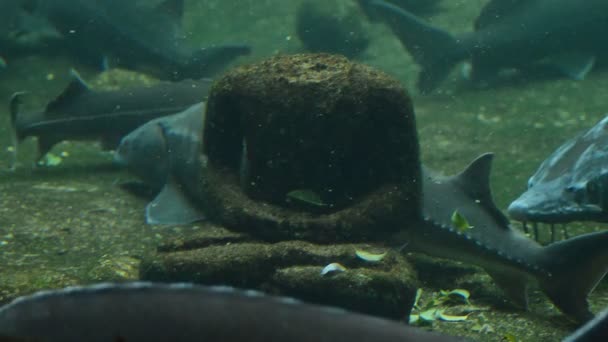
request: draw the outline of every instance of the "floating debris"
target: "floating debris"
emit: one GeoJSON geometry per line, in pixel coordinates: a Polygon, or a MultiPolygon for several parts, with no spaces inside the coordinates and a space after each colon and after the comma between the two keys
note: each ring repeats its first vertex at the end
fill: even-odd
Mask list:
{"type": "Polygon", "coordinates": [[[458,210],[454,210],[453,215],[452,213],[451,220],[452,226],[460,232],[463,233],[467,231],[468,230],[474,228],[468,222],[465,217],[458,212],[458,210]]]}
{"type": "Polygon", "coordinates": [[[386,252],[379,254],[369,252],[357,249],[356,249],[355,253],[358,258],[368,262],[378,262],[382,260],[386,255],[387,254],[386,252]]]}
{"type": "Polygon", "coordinates": [[[329,275],[331,274],[344,272],[348,269],[346,267],[339,263],[331,263],[326,266],[323,269],[320,273],[323,276],[329,275]]]}
{"type": "Polygon", "coordinates": [[[316,192],[308,189],[297,189],[299,190],[294,190],[287,193],[286,197],[286,201],[296,203],[315,206],[318,207],[326,207],[327,205],[316,192]]]}

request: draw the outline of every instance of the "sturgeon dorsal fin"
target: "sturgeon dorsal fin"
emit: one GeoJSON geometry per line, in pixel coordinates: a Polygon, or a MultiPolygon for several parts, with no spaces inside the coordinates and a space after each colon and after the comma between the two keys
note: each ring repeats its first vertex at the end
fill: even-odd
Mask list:
{"type": "Polygon", "coordinates": [[[466,193],[472,197],[482,200],[492,200],[490,186],[489,187],[491,165],[493,158],[493,153],[484,153],[475,159],[462,171],[459,174],[452,176],[453,181],[457,182],[466,193]]]}
{"type": "Polygon", "coordinates": [[[529,4],[533,1],[527,0],[490,0],[482,9],[478,17],[475,21],[474,26],[474,30],[480,30],[489,26],[500,20],[504,17],[509,15],[519,10],[521,6],[529,4]]]}
{"type": "Polygon", "coordinates": [[[470,163],[463,171],[456,175],[450,177],[450,181],[458,185],[464,193],[465,193],[472,199],[476,201],[486,209],[503,228],[508,229],[510,223],[507,217],[498,209],[494,203],[490,187],[490,174],[492,162],[494,154],[489,152],[479,156],[470,163]]]}
{"type": "Polygon", "coordinates": [[[184,6],[184,0],[165,0],[159,4],[156,8],[159,12],[163,13],[177,19],[181,20],[183,16],[184,6]]]}
{"type": "Polygon", "coordinates": [[[46,113],[48,113],[60,111],[61,107],[70,102],[75,98],[81,95],[90,91],[90,88],[84,80],[82,79],[77,71],[71,68],[70,73],[72,79],[71,81],[61,94],[47,105],[46,109],[46,113]]]}

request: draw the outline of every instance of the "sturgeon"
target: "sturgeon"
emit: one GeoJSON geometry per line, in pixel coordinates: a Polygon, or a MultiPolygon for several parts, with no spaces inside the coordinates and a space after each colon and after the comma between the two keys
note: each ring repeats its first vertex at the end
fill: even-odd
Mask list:
{"type": "Polygon", "coordinates": [[[528,181],[527,190],[509,205],[508,212],[511,218],[522,222],[565,223],[576,221],[585,221],[608,222],[608,115],[590,129],[568,140],[560,146],[542,162],[539,168],[528,181]]]}
{"type": "Polygon", "coordinates": [[[546,246],[542,246],[511,226],[508,219],[494,204],[489,184],[490,171],[493,154],[487,153],[478,157],[459,174],[447,177],[437,175],[425,167],[423,185],[423,222],[404,229],[401,233],[408,243],[407,248],[412,251],[473,264],[483,268],[513,303],[525,309],[528,305],[527,289],[530,283],[536,282],[556,307],[572,319],[579,322],[585,322],[593,317],[587,302],[588,295],[608,271],[608,231],[585,234],[546,246]],[[452,224],[452,216],[456,210],[473,228],[462,230],[452,224]]]}
{"type": "Polygon", "coordinates": [[[253,290],[240,290],[223,286],[207,287],[184,283],[166,284],[135,282],[123,284],[101,284],[85,287],[74,287],[61,290],[41,292],[30,296],[20,298],[0,309],[0,335],[37,341],[54,342],[88,341],[93,342],[123,341],[132,342],[174,341],[179,342],[199,341],[252,342],[311,342],[324,341],[347,342],[405,342],[409,341],[454,342],[462,339],[429,332],[397,322],[334,308],[304,303],[290,298],[268,296],[253,290]]]}
{"type": "Polygon", "coordinates": [[[240,43],[232,44],[216,44],[204,47],[196,47],[187,39],[188,34],[182,30],[181,23],[184,5],[182,0],[164,0],[156,7],[145,6],[134,1],[110,0],[36,0],[35,14],[47,19],[62,36],[68,49],[82,61],[97,65],[108,64],[149,72],[162,79],[177,80],[209,77],[221,70],[237,57],[250,54],[252,48],[248,45],[240,43]]]}
{"type": "Polygon", "coordinates": [[[430,25],[401,7],[382,0],[360,0],[366,9],[383,18],[407,50],[421,67],[418,86],[422,93],[428,93],[437,87],[445,78],[456,63],[469,59],[472,65],[471,78],[475,81],[489,80],[502,70],[512,68],[523,70],[554,65],[572,78],[581,79],[592,67],[597,57],[604,57],[608,51],[603,33],[608,31],[608,0],[491,0],[486,4],[474,25],[475,30],[455,37],[446,31],[430,25]]]}
{"type": "Polygon", "coordinates": [[[21,113],[19,109],[24,93],[20,92],[13,95],[10,101],[11,124],[13,134],[14,158],[11,166],[15,167],[18,144],[27,137],[33,136],[38,138],[38,159],[42,157],[56,144],[65,140],[101,140],[105,148],[115,148],[121,138],[142,124],[155,118],[179,112],[205,99],[211,85],[211,79],[202,79],[197,81],[187,80],[176,83],[162,82],[150,87],[136,87],[113,91],[94,91],[73,71],[73,79],[60,95],[50,102],[43,111],[21,113]]]}

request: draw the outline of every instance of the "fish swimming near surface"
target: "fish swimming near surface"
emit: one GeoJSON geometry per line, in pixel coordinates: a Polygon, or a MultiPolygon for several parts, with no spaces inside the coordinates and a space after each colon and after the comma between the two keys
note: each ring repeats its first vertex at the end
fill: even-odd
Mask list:
{"type": "Polygon", "coordinates": [[[433,333],[398,322],[334,308],[304,303],[291,298],[267,296],[260,292],[219,286],[209,287],[183,283],[165,284],[135,282],[119,284],[101,284],[85,287],[75,287],[59,290],[42,292],[18,299],[0,309],[0,336],[50,342],[88,341],[93,342],[123,341],[134,342],[169,341],[280,342],[354,341],[395,342],[419,341],[444,342],[464,341],[464,339],[433,333]]]}
{"type": "Polygon", "coordinates": [[[360,0],[369,12],[382,18],[390,27],[421,68],[418,84],[421,93],[428,93],[437,87],[446,77],[456,63],[469,59],[472,66],[471,79],[476,82],[491,80],[503,69],[533,70],[555,67],[572,78],[581,79],[592,67],[597,57],[604,57],[608,51],[603,33],[608,31],[608,1],[601,0],[490,0],[482,10],[474,25],[474,31],[456,36],[429,24],[402,8],[383,0],[360,0]]]}
{"type": "MultiPolygon", "coordinates": [[[[205,117],[205,103],[197,103],[179,113],[152,120],[138,128],[123,138],[115,154],[115,162],[126,167],[133,174],[138,177],[157,195],[146,207],[146,222],[150,224],[185,224],[202,220],[206,217],[192,202],[188,197],[187,192],[182,191],[182,187],[187,185],[181,184],[173,179],[173,170],[177,167],[183,168],[182,172],[189,172],[185,169],[192,169],[191,173],[196,174],[198,165],[195,161],[199,158],[201,151],[203,125],[205,117]]],[[[198,180],[194,175],[192,180],[198,180]]]]}
{"type": "Polygon", "coordinates": [[[47,19],[62,36],[69,50],[82,61],[101,66],[106,64],[149,72],[162,79],[179,80],[190,78],[195,79],[211,76],[222,69],[237,57],[249,54],[251,50],[250,46],[243,44],[218,44],[200,48],[196,47],[187,39],[187,35],[181,28],[181,19],[184,5],[182,0],[167,0],[162,2],[155,8],[139,4],[135,1],[107,0],[37,0],[34,11],[35,15],[47,19]]]}
{"type": "Polygon", "coordinates": [[[38,137],[39,158],[43,156],[57,143],[67,140],[100,140],[106,148],[115,148],[122,137],[146,122],[159,117],[179,112],[205,99],[211,85],[211,80],[203,79],[195,81],[187,80],[175,83],[164,82],[148,87],[136,87],[113,91],[95,91],[90,89],[77,73],[73,72],[73,79],[60,95],[48,104],[42,112],[21,113],[19,109],[23,93],[17,93],[12,96],[10,103],[11,122],[13,134],[13,145],[15,149],[15,159],[11,165],[15,167],[17,147],[20,141],[30,136],[38,137]]]}
{"type": "Polygon", "coordinates": [[[553,224],[577,221],[585,221],[608,222],[608,115],[587,131],[567,141],[559,147],[543,162],[535,173],[528,181],[527,190],[509,205],[508,212],[509,216],[515,220],[526,222],[536,222],[553,224]]]}
{"type": "Polygon", "coordinates": [[[423,206],[424,222],[402,230],[403,236],[397,239],[407,241],[407,250],[474,264],[483,268],[513,303],[523,308],[528,306],[527,288],[529,283],[536,281],[541,289],[560,310],[574,320],[584,322],[593,317],[588,307],[587,296],[604,276],[608,270],[608,231],[587,234],[546,246],[542,246],[519,231],[511,227],[508,220],[494,204],[489,185],[490,168],[493,155],[489,153],[480,156],[459,174],[448,177],[436,175],[431,171],[423,167],[423,206]],[[472,228],[463,230],[453,226],[452,217],[456,210],[472,228]]]}

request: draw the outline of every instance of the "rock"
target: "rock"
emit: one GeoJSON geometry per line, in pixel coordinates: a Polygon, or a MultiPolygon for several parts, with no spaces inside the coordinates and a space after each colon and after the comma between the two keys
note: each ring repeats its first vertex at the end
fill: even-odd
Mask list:
{"type": "Polygon", "coordinates": [[[176,239],[163,245],[163,252],[159,252],[156,256],[143,262],[140,271],[140,278],[145,280],[160,281],[186,281],[207,284],[222,284],[246,288],[257,288],[266,292],[290,296],[322,304],[338,306],[361,312],[400,319],[408,316],[418,287],[415,272],[403,256],[396,252],[390,251],[379,263],[369,263],[355,257],[355,249],[371,248],[356,244],[318,245],[303,241],[286,241],[275,243],[265,243],[253,240],[243,235],[235,243],[233,233],[227,233],[224,239],[219,238],[219,229],[211,232],[202,232],[192,240],[198,241],[200,247],[185,250],[180,239],[176,239]],[[347,270],[339,274],[321,276],[322,268],[331,262],[338,262],[346,266],[347,270]]]}
{"type": "Polygon", "coordinates": [[[201,188],[194,194],[211,218],[231,229],[245,231],[267,240],[301,239],[326,242],[381,239],[420,217],[420,164],[414,114],[410,97],[395,79],[367,66],[350,62],[344,57],[322,54],[303,54],[275,57],[259,63],[234,69],[216,82],[211,91],[207,108],[207,120],[204,130],[204,152],[207,158],[201,177],[201,188]],[[303,189],[317,194],[322,202],[316,209],[290,206],[285,197],[290,191],[303,189]]]}
{"type": "Polygon", "coordinates": [[[421,175],[415,119],[410,98],[396,80],[367,66],[350,62],[343,57],[319,53],[275,57],[259,63],[234,69],[215,82],[209,96],[203,137],[203,153],[187,167],[176,167],[172,178],[212,221],[194,237],[169,241],[160,246],[156,255],[141,262],[140,275],[142,279],[157,281],[186,281],[207,284],[223,284],[302,298],[312,302],[335,305],[358,311],[394,318],[407,318],[417,287],[416,274],[401,254],[392,250],[376,264],[356,258],[355,249],[384,250],[404,242],[391,239],[399,230],[421,221],[421,175]],[[348,269],[340,274],[321,275],[321,270],[330,263],[341,263],[348,269]]]}

